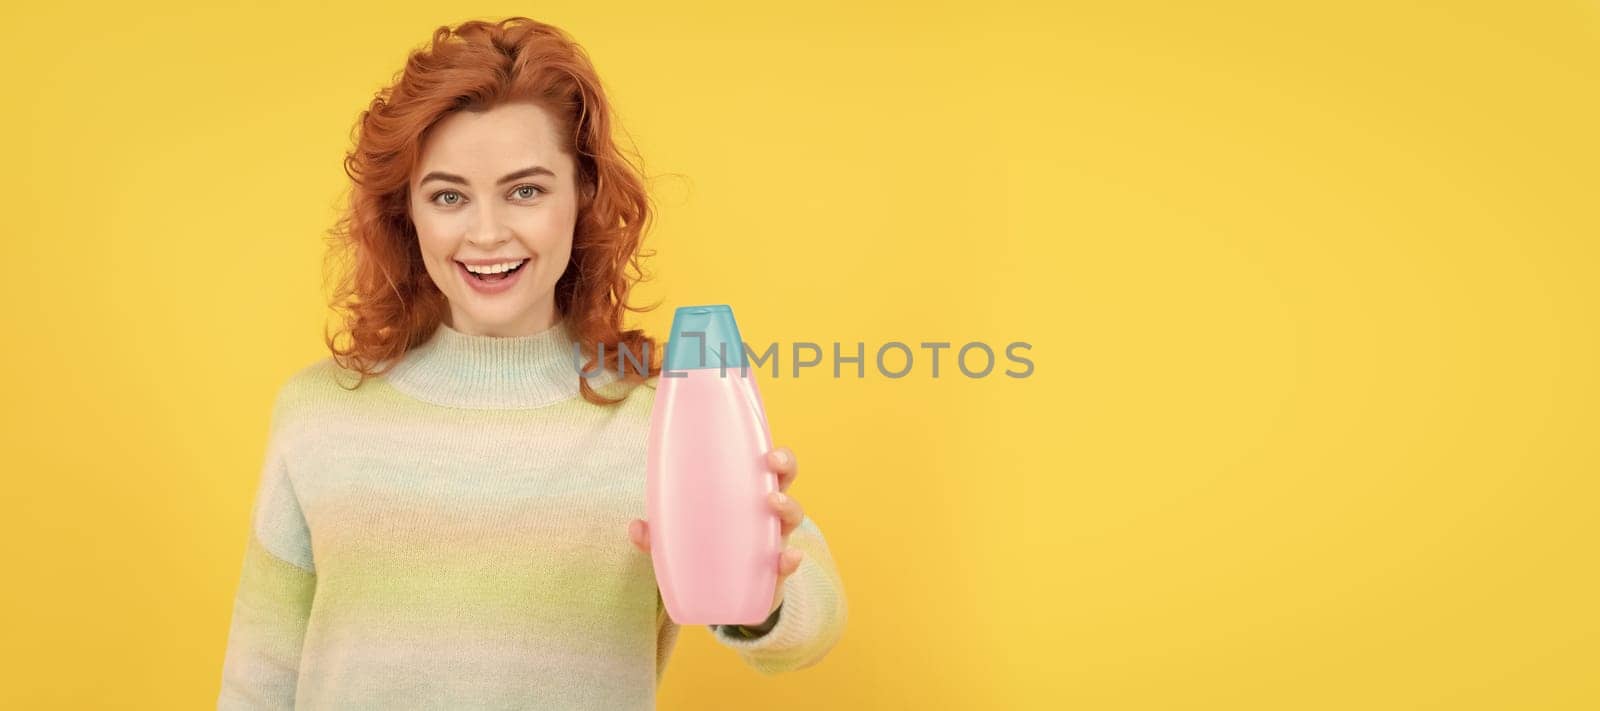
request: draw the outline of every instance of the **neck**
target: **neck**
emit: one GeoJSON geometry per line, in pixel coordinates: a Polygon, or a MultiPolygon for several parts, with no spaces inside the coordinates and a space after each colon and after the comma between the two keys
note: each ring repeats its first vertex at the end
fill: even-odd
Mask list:
{"type": "MultiPolygon", "coordinates": [[[[528,335],[498,336],[465,333],[443,322],[429,339],[409,352],[384,375],[387,381],[398,390],[419,400],[446,406],[473,409],[524,409],[544,406],[579,396],[582,360],[567,322],[559,319],[545,329],[528,335]]],[[[588,379],[592,388],[613,380],[615,373],[603,369],[588,379]]]]}
{"type": "Polygon", "coordinates": [[[519,337],[540,333],[550,328],[556,323],[563,320],[555,308],[553,293],[546,296],[541,303],[512,323],[496,325],[484,325],[466,317],[452,304],[443,317],[444,323],[461,334],[480,336],[509,337],[519,337]]]}

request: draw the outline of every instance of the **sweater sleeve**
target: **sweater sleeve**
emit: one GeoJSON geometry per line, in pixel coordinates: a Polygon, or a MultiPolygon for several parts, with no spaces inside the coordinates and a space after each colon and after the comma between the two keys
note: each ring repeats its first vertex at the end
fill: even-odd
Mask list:
{"type": "Polygon", "coordinates": [[[275,407],[273,428],[252,511],[223,663],[217,709],[293,709],[301,651],[316,585],[308,526],[291,485],[278,431],[278,412],[275,407]]]}
{"type": "Polygon", "coordinates": [[[788,545],[805,552],[801,564],[785,581],[783,602],[777,612],[777,621],[767,633],[748,637],[734,625],[710,625],[714,638],[723,645],[736,650],[747,665],[767,676],[809,667],[820,661],[841,638],[847,618],[847,602],[839,573],[822,533],[813,520],[807,515],[791,534],[788,545]]]}

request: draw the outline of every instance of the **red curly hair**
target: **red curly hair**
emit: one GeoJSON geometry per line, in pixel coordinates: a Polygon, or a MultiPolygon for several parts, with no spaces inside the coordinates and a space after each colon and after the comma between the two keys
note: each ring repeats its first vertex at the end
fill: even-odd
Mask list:
{"type": "MultiPolygon", "coordinates": [[[[553,113],[578,170],[579,205],[570,263],[554,288],[557,311],[569,323],[587,361],[583,372],[591,372],[600,357],[596,344],[612,344],[604,357],[616,371],[618,347],[649,355],[641,370],[631,365],[623,380],[641,382],[661,371],[659,347],[641,329],[622,330],[625,311],[646,312],[660,304],[635,308],[626,302],[633,284],[646,279],[638,246],[653,214],[642,177],[611,138],[612,110],[585,50],[557,27],[521,16],[494,22],[476,20],[435,30],[431,46],[413,51],[392,86],[380,90],[354,127],[355,145],[343,162],[353,185],[347,209],[329,234],[326,267],[340,273],[330,306],[343,313],[343,329],[324,338],[337,364],[362,374],[355,386],[390,369],[406,352],[431,336],[448,312],[447,300],[424,269],[416,232],[408,213],[409,179],[420,158],[422,138],[432,125],[455,110],[484,110],[509,101],[533,101],[553,113]],[[335,345],[338,333],[349,333],[348,346],[335,345]]],[[[621,402],[600,397],[576,371],[582,397],[602,406],[621,402]]]]}

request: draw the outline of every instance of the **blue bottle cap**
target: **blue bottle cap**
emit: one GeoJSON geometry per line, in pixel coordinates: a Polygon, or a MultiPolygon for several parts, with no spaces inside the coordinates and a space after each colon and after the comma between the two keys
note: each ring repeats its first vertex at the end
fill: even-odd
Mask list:
{"type": "Polygon", "coordinates": [[[747,367],[748,358],[731,309],[728,305],[681,306],[675,310],[671,332],[668,336],[663,366],[665,370],[680,371],[707,368],[723,368],[737,370],[747,367]]]}

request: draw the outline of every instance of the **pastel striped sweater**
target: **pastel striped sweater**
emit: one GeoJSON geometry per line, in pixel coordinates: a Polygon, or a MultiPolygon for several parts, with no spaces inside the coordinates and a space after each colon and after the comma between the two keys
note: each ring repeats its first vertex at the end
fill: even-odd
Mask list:
{"type": "MultiPolygon", "coordinates": [[[[580,397],[571,332],[562,322],[539,334],[508,338],[468,335],[444,325],[389,372],[350,391],[356,377],[326,357],[291,376],[276,395],[221,672],[218,709],[651,709],[679,630],[664,610],[649,556],[631,546],[627,522],[645,516],[645,446],[656,383],[629,385],[610,369],[589,378],[605,396],[627,395],[616,407],[597,406],[580,397]]],[[[785,584],[784,601],[769,632],[710,625],[714,638],[763,675],[815,665],[835,644],[846,626],[847,605],[838,571],[820,529],[809,515],[789,538],[806,556],[785,584]]]]}

